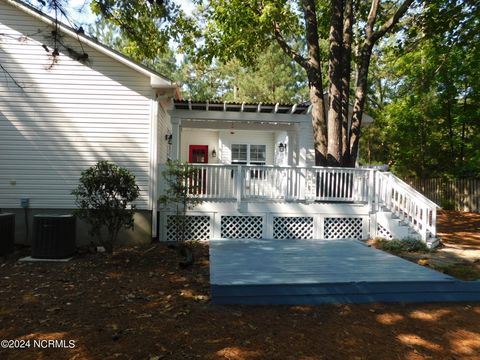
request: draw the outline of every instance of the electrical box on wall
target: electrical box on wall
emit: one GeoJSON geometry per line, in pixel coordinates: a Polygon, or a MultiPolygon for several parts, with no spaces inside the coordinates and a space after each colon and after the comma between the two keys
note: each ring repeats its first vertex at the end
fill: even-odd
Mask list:
{"type": "Polygon", "coordinates": [[[21,207],[24,208],[28,208],[29,206],[29,198],[22,198],[20,201],[21,207]]]}

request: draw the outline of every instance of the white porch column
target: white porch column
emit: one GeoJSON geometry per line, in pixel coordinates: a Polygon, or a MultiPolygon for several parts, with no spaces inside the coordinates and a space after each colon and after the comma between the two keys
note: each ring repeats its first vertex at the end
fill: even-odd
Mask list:
{"type": "Polygon", "coordinates": [[[311,121],[312,120],[299,123],[298,128],[298,137],[299,153],[299,157],[298,166],[315,166],[315,155],[313,139],[313,133],[311,121]]]}
{"type": "Polygon", "coordinates": [[[172,139],[171,152],[170,156],[172,160],[180,160],[180,156],[181,136],[181,119],[176,117],[172,117],[171,119],[172,127],[172,139]]]}
{"type": "Polygon", "coordinates": [[[297,162],[295,158],[294,160],[294,153],[298,151],[297,148],[297,137],[298,131],[288,131],[287,134],[288,141],[287,154],[287,165],[292,166],[297,165],[297,162]]]}

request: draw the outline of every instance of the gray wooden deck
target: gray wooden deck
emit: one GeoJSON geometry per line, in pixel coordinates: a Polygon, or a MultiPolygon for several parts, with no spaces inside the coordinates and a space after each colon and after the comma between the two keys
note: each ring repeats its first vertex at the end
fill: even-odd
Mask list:
{"type": "Polygon", "coordinates": [[[373,248],[355,240],[212,240],[210,244],[210,279],[212,291],[212,303],[270,304],[341,302],[401,301],[442,301],[480,299],[480,282],[460,282],[451,277],[373,248]]]}

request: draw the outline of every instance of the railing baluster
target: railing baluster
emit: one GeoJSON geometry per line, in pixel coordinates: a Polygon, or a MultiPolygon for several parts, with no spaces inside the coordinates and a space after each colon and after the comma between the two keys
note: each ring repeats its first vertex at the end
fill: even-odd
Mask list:
{"type": "MultiPolygon", "coordinates": [[[[186,179],[186,185],[190,187],[190,193],[206,199],[230,199],[240,202],[246,199],[259,198],[267,199],[332,201],[357,202],[367,202],[370,206],[371,211],[377,211],[383,206],[418,230],[423,238],[430,234],[435,237],[436,231],[436,205],[418,193],[392,174],[369,169],[354,169],[311,167],[248,166],[204,164],[189,164],[194,170],[192,176],[186,179]]],[[[163,186],[161,180],[158,185],[160,194],[163,186]]]]}

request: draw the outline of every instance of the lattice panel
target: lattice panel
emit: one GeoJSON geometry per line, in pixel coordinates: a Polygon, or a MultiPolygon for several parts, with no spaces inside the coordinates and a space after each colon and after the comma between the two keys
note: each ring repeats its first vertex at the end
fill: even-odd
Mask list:
{"type": "Polygon", "coordinates": [[[260,216],[221,216],[221,238],[228,239],[261,239],[263,231],[263,218],[260,216]]]}
{"type": "MultiPolygon", "coordinates": [[[[185,240],[209,240],[211,232],[210,225],[210,216],[195,216],[187,216],[185,220],[185,240]]],[[[176,235],[175,237],[176,229],[176,220],[181,221],[176,215],[167,215],[167,240],[172,241],[176,240],[176,235]]]]}
{"type": "Polygon", "coordinates": [[[273,235],[274,239],[313,239],[313,217],[274,217],[273,222],[273,235]]]}
{"type": "Polygon", "coordinates": [[[393,238],[393,236],[390,231],[383,227],[382,225],[378,224],[377,229],[377,237],[384,238],[382,239],[392,240],[393,238]]]}
{"type": "Polygon", "coordinates": [[[324,223],[324,235],[325,239],[355,239],[362,240],[362,218],[325,218],[324,223]]]}

